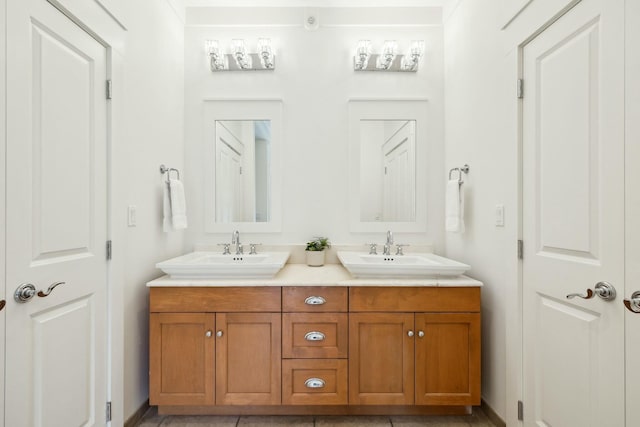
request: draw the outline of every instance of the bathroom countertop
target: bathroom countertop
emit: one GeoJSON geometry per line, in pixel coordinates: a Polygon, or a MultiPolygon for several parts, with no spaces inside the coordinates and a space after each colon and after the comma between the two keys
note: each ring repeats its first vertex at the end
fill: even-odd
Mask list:
{"type": "Polygon", "coordinates": [[[321,267],[310,267],[305,264],[286,264],[274,278],[268,279],[173,279],[166,275],[147,283],[147,287],[171,287],[182,286],[205,287],[254,286],[408,286],[457,287],[478,287],[483,285],[481,282],[463,275],[450,278],[445,277],[424,279],[355,279],[341,264],[326,264],[321,267]]]}

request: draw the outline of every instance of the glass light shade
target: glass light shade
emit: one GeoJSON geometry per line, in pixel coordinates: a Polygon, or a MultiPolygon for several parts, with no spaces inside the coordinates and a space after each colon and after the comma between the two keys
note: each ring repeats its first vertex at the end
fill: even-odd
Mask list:
{"type": "Polygon", "coordinates": [[[207,53],[207,54],[211,54],[215,52],[220,50],[219,45],[219,41],[217,40],[205,40],[205,49],[207,53]]]}
{"type": "Polygon", "coordinates": [[[232,39],[232,49],[233,55],[238,66],[243,69],[250,69],[252,66],[252,62],[250,57],[247,52],[245,44],[243,39],[232,39]]]}
{"type": "Polygon", "coordinates": [[[425,44],[424,40],[413,40],[411,43],[410,50],[410,54],[412,55],[416,55],[421,58],[424,53],[424,50],[425,44]]]}
{"type": "Polygon", "coordinates": [[[271,40],[268,38],[260,38],[258,41],[258,53],[260,57],[260,61],[263,67],[267,69],[274,69],[274,57],[273,50],[271,44],[271,40]]]}
{"type": "Polygon", "coordinates": [[[395,56],[397,48],[397,41],[395,40],[386,40],[383,45],[382,51],[382,55],[388,55],[395,56]]]}

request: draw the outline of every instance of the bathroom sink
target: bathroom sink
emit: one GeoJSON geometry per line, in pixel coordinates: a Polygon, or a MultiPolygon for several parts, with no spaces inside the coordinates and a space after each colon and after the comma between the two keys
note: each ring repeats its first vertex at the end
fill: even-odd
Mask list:
{"type": "Polygon", "coordinates": [[[344,267],[356,278],[366,278],[373,279],[377,278],[396,279],[417,279],[444,276],[457,276],[463,274],[470,266],[456,261],[429,253],[423,253],[399,255],[373,255],[365,253],[344,251],[338,251],[337,255],[344,267]]]}
{"type": "Polygon", "coordinates": [[[179,279],[266,279],[274,277],[286,262],[289,256],[289,252],[275,252],[241,255],[222,254],[213,252],[194,252],[158,263],[156,266],[172,278],[179,279]]]}

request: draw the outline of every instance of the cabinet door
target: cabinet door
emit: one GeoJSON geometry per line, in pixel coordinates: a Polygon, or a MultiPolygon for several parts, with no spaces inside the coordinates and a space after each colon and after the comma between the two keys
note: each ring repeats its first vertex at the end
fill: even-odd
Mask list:
{"type": "Polygon", "coordinates": [[[216,405],[261,405],[280,404],[281,400],[281,313],[217,313],[216,318],[217,329],[216,360],[216,405]]]}
{"type": "Polygon", "coordinates": [[[440,314],[415,314],[416,336],[416,404],[425,405],[480,405],[480,348],[481,344],[480,329],[480,313],[444,313],[440,314]]]}
{"type": "Polygon", "coordinates": [[[213,335],[215,318],[213,314],[199,314],[151,313],[150,318],[150,405],[210,405],[214,403],[214,342],[213,335]]]}
{"type": "Polygon", "coordinates": [[[413,313],[351,313],[349,324],[350,341],[349,346],[349,404],[364,405],[371,404],[394,405],[406,405],[414,403],[414,342],[413,331],[414,317],[413,313]]]}

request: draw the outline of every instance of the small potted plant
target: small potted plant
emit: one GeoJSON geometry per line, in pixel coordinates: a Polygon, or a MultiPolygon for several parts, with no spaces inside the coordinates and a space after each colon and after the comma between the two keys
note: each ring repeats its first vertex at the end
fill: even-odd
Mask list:
{"type": "Polygon", "coordinates": [[[328,237],[315,237],[312,241],[307,242],[306,249],[306,258],[308,266],[324,266],[325,254],[324,250],[331,247],[328,237]]]}

